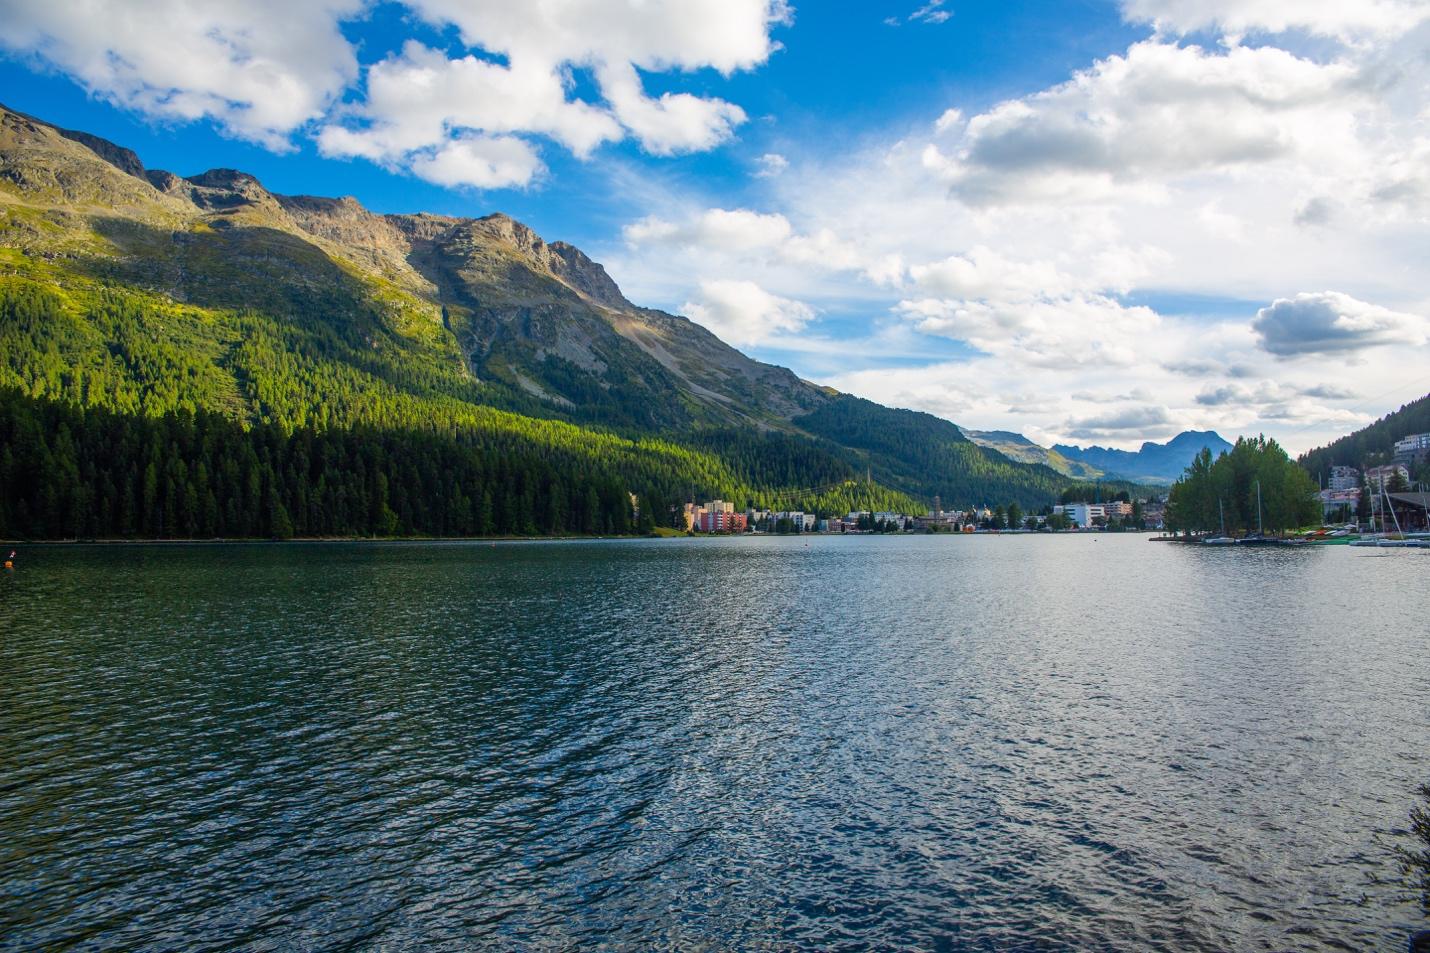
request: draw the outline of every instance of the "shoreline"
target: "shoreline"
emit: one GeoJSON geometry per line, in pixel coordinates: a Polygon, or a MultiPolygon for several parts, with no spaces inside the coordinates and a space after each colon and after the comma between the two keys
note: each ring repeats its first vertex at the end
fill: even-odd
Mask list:
{"type": "Polygon", "coordinates": [[[793,539],[828,538],[979,537],[1029,537],[1142,536],[1152,541],[1186,541],[1176,537],[1154,535],[1149,531],[1133,531],[1110,533],[1091,531],[1072,531],[1057,533],[1017,531],[981,531],[974,533],[870,533],[866,532],[781,534],[771,533],[690,533],[671,531],[646,534],[613,535],[491,536],[460,537],[408,536],[373,537],[353,536],[297,537],[286,539],[255,537],[134,539],[126,538],[100,538],[40,539],[34,540],[0,539],[0,547],[131,546],[202,546],[409,543],[413,544],[620,541],[681,539],[707,540],[751,538],[793,539]]]}

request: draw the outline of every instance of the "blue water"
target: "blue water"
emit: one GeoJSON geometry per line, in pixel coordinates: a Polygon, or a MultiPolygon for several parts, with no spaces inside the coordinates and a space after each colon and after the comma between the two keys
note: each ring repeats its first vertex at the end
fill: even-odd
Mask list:
{"type": "Polygon", "coordinates": [[[1428,925],[1388,853],[1430,768],[1430,658],[1425,610],[1430,554],[1346,549],[1210,551],[1119,536],[757,539],[526,543],[22,548],[18,572],[0,580],[0,949],[455,949],[1400,950],[1410,929],[1428,925]]]}

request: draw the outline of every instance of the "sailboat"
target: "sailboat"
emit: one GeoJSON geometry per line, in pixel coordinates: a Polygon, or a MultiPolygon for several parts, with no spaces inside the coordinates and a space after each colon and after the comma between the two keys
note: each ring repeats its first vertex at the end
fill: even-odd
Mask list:
{"type": "Polygon", "coordinates": [[[1235,538],[1229,537],[1225,535],[1224,509],[1222,500],[1219,497],[1218,504],[1219,508],[1220,530],[1220,535],[1213,537],[1208,537],[1201,542],[1205,545],[1232,545],[1238,542],[1235,538]]]}
{"type": "Polygon", "coordinates": [[[1261,486],[1259,479],[1255,481],[1257,494],[1257,512],[1258,528],[1256,536],[1249,536],[1240,540],[1241,545],[1264,546],[1293,546],[1302,545],[1302,541],[1277,538],[1269,538],[1264,535],[1262,512],[1261,486]]]}
{"type": "MultiPolygon", "coordinates": [[[[1350,545],[1363,547],[1374,546],[1378,548],[1430,548],[1430,542],[1420,539],[1410,539],[1406,537],[1400,525],[1387,491],[1384,479],[1379,487],[1385,507],[1395,524],[1396,531],[1393,536],[1383,532],[1378,538],[1369,538],[1353,541],[1350,545]]],[[[1381,526],[1384,531],[1384,517],[1382,514],[1381,526]]]]}

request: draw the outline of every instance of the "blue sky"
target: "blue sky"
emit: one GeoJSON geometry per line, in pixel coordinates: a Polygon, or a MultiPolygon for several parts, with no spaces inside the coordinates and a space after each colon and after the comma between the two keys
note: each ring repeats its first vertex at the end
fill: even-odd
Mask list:
{"type": "MultiPolygon", "coordinates": [[[[770,31],[782,47],[764,66],[723,77],[711,68],[684,74],[647,74],[650,92],[677,90],[717,96],[739,103],[752,118],[734,140],[719,149],[672,157],[649,156],[630,140],[604,148],[595,161],[581,161],[555,148],[544,152],[551,173],[532,186],[490,190],[444,188],[372,163],[323,157],[309,137],[294,135],[292,152],[280,153],[223,133],[212,121],[185,122],[113,105],[38,56],[12,51],[0,61],[0,102],[55,123],[92,132],[136,150],[148,166],[190,175],[215,167],[241,167],[280,193],[351,194],[378,212],[423,210],[464,216],[503,210],[546,234],[582,244],[600,243],[625,224],[629,210],[619,196],[603,192],[603,161],[618,159],[673,178],[686,177],[713,194],[744,198],[753,192],[749,165],[764,153],[788,151],[811,139],[853,143],[959,101],[976,108],[1052,84],[1099,56],[1122,49],[1147,31],[1124,23],[1113,2],[984,3],[958,9],[950,21],[887,26],[884,20],[917,10],[918,3],[824,3],[797,8],[792,24],[770,31]]],[[[367,63],[398,53],[403,42],[415,37],[459,55],[468,52],[453,30],[428,26],[397,3],[384,3],[341,27],[367,63]]]]}
{"type": "Polygon", "coordinates": [[[147,165],[190,175],[218,165],[245,169],[278,193],[353,194],[374,211],[506,212],[603,260],[632,299],[689,315],[749,352],[856,393],[945,415],[969,427],[1021,430],[1040,440],[1131,446],[1190,427],[1275,434],[1295,450],[1348,430],[1430,388],[1423,261],[1430,252],[1430,71],[1424,66],[1430,15],[1424,0],[1369,0],[1359,5],[1281,0],[1143,0],[999,3],[781,3],[776,0],[561,0],[518,6],[492,0],[312,1],[135,0],[82,14],[67,3],[14,0],[0,31],[0,101],[58,124],[85,129],[137,150],[147,165]]]}

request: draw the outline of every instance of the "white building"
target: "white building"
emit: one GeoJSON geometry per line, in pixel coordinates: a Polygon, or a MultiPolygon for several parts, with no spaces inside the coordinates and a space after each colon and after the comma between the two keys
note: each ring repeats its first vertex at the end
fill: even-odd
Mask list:
{"type": "Polygon", "coordinates": [[[1408,436],[1394,443],[1394,456],[1397,461],[1410,462],[1430,453],[1430,433],[1422,433],[1408,436]]]}
{"type": "Polygon", "coordinates": [[[777,524],[778,520],[787,519],[800,531],[807,532],[814,532],[818,522],[816,514],[806,513],[799,511],[782,511],[774,514],[774,520],[777,524]]]}
{"type": "Polygon", "coordinates": [[[1093,520],[1099,518],[1106,519],[1105,507],[1101,504],[1080,502],[1054,506],[1054,513],[1060,513],[1067,516],[1074,523],[1080,527],[1085,528],[1092,525],[1093,520]]]}
{"type": "Polygon", "coordinates": [[[1328,490],[1338,491],[1358,489],[1360,485],[1360,474],[1358,468],[1347,466],[1332,466],[1329,476],[1328,490]]]}

